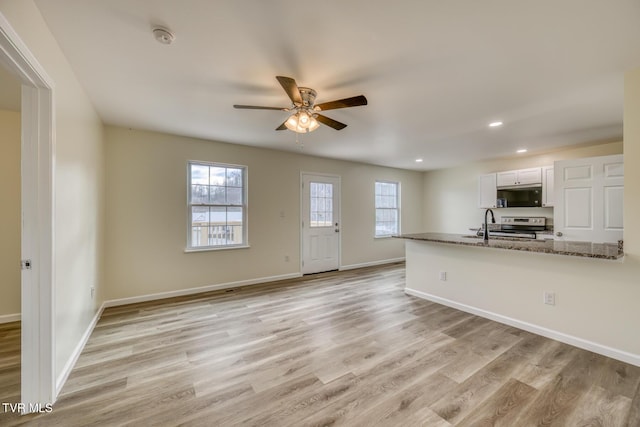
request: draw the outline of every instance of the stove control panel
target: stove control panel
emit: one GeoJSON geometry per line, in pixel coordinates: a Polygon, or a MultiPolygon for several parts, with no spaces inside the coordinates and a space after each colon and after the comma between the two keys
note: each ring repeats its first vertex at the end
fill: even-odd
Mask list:
{"type": "Polygon", "coordinates": [[[517,226],[527,226],[544,227],[546,224],[546,217],[517,217],[505,216],[501,218],[501,224],[517,226]]]}

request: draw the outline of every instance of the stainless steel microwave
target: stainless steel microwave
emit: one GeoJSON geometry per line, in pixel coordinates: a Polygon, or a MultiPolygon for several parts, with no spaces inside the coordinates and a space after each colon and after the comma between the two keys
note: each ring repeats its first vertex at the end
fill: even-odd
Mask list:
{"type": "Polygon", "coordinates": [[[519,207],[542,207],[542,186],[529,186],[527,187],[517,187],[497,188],[497,201],[496,205],[498,208],[519,207]]]}

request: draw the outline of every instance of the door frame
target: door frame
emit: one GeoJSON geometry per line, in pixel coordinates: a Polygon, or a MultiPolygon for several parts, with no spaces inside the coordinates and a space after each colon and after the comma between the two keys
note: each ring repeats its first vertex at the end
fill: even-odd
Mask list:
{"type": "Polygon", "coordinates": [[[299,240],[300,254],[300,259],[299,268],[300,274],[303,274],[304,248],[304,238],[303,221],[305,220],[304,215],[304,191],[303,184],[305,175],[321,176],[322,177],[335,178],[338,180],[339,190],[339,203],[340,209],[338,221],[340,229],[341,230],[338,237],[338,271],[342,266],[342,232],[343,228],[342,217],[342,181],[340,175],[325,173],[321,173],[306,171],[300,171],[300,178],[299,186],[300,192],[300,213],[299,232],[300,236],[299,240]]]}
{"type": "Polygon", "coordinates": [[[22,84],[21,127],[21,198],[22,220],[21,248],[22,258],[31,260],[31,269],[21,271],[21,401],[24,405],[23,413],[38,411],[38,405],[54,403],[56,396],[55,365],[54,290],[55,265],[54,260],[54,169],[55,143],[53,82],[2,13],[0,13],[0,64],[14,74],[22,84]]]}

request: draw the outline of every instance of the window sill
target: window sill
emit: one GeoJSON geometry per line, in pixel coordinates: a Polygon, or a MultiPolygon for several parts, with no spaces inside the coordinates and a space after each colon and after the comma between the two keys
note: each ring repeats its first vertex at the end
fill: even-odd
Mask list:
{"type": "Polygon", "coordinates": [[[231,250],[238,249],[245,249],[250,248],[250,245],[238,245],[236,246],[218,247],[214,247],[192,248],[185,248],[184,253],[204,252],[217,251],[231,250]]]}
{"type": "Polygon", "coordinates": [[[374,236],[374,239],[390,239],[394,237],[396,235],[384,235],[380,236],[374,236]]]}

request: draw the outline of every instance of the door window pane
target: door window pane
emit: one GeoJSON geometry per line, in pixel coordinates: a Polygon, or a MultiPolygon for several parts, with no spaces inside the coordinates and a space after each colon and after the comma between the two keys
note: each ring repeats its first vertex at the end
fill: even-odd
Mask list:
{"type": "Polygon", "coordinates": [[[329,183],[325,183],[311,182],[310,185],[310,227],[329,227],[333,226],[333,184],[329,183]]]}

